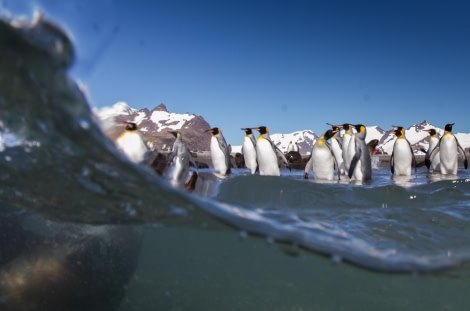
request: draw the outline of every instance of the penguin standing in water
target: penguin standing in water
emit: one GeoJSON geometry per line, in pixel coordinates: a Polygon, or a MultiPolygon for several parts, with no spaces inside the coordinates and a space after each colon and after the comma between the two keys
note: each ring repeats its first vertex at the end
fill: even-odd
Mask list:
{"type": "Polygon", "coordinates": [[[348,149],[350,141],[352,137],[353,133],[352,125],[346,123],[342,125],[343,130],[344,130],[342,142],[342,151],[343,161],[346,172],[348,172],[350,166],[351,160],[353,155],[350,156],[348,153],[348,149]]]}
{"type": "Polygon", "coordinates": [[[287,160],[281,151],[276,147],[272,141],[269,136],[269,129],[265,126],[261,126],[253,129],[257,130],[260,134],[257,140],[256,146],[256,150],[258,166],[260,175],[280,176],[280,171],[278,161],[278,156],[280,156],[287,167],[288,165],[287,160]]]}
{"type": "Polygon", "coordinates": [[[440,157],[439,152],[436,152],[432,158],[430,157],[431,153],[434,149],[439,143],[439,136],[438,132],[434,129],[429,129],[425,131],[430,134],[429,143],[429,147],[426,153],[426,158],[428,158],[430,163],[426,163],[426,165],[430,172],[439,172],[440,170],[440,157]]]}
{"type": "Polygon", "coordinates": [[[329,144],[330,148],[334,155],[336,162],[338,173],[340,175],[345,175],[346,173],[343,156],[341,141],[339,138],[340,129],[343,127],[329,124],[332,128],[332,130],[335,134],[328,140],[326,140],[327,144],[329,144]]]}
{"type": "MultiPolygon", "coordinates": [[[[334,180],[334,173],[335,165],[338,166],[336,160],[334,153],[330,144],[326,143],[336,134],[337,130],[328,130],[316,141],[312,148],[311,154],[304,171],[304,178],[308,179],[309,170],[313,170],[314,180],[334,180]]],[[[338,180],[340,176],[338,173],[338,180]]]]}
{"type": "Polygon", "coordinates": [[[119,150],[123,152],[130,160],[136,163],[141,163],[145,161],[148,155],[149,149],[142,134],[138,129],[137,123],[131,122],[126,122],[125,131],[116,139],[115,143],[119,150]]]}
{"type": "Polygon", "coordinates": [[[355,148],[355,152],[353,157],[351,161],[348,173],[349,178],[354,177],[355,181],[360,181],[364,183],[367,183],[371,181],[371,173],[372,171],[371,158],[368,145],[366,144],[365,140],[367,133],[366,128],[363,124],[359,124],[354,126],[357,132],[355,136],[355,140],[349,142],[353,143],[355,148]]]}
{"type": "Polygon", "coordinates": [[[172,186],[179,187],[185,185],[187,190],[192,190],[195,186],[195,178],[197,178],[197,173],[195,172],[191,177],[188,183],[186,184],[190,171],[190,163],[196,168],[197,168],[196,164],[193,159],[182,140],[181,133],[177,131],[170,132],[176,137],[172,150],[167,159],[169,165],[174,164],[174,167],[172,171],[171,182],[172,186]]]}
{"type": "Polygon", "coordinates": [[[412,165],[416,170],[416,160],[410,142],[406,139],[405,134],[405,129],[398,126],[391,132],[397,136],[397,137],[394,143],[392,154],[390,160],[390,166],[393,176],[411,176],[412,165]]]}
{"type": "Polygon", "coordinates": [[[453,123],[445,125],[445,131],[444,135],[440,138],[439,143],[432,151],[429,156],[427,154],[425,158],[425,163],[428,168],[431,164],[431,160],[439,151],[440,161],[440,170],[441,174],[446,175],[456,175],[458,167],[458,156],[459,154],[463,157],[464,161],[464,168],[467,169],[468,165],[467,158],[463,149],[455,136],[452,132],[453,123]]]}
{"type": "Polygon", "coordinates": [[[216,173],[223,176],[228,176],[231,172],[231,159],[230,161],[231,148],[227,144],[223,135],[220,129],[215,127],[206,131],[212,133],[210,148],[211,157],[214,169],[216,173]]]}
{"type": "Polygon", "coordinates": [[[244,159],[246,167],[250,170],[251,174],[255,174],[256,173],[258,168],[256,152],[256,141],[251,128],[242,128],[243,132],[244,130],[246,134],[244,137],[244,141],[242,147],[242,152],[244,159]]]}

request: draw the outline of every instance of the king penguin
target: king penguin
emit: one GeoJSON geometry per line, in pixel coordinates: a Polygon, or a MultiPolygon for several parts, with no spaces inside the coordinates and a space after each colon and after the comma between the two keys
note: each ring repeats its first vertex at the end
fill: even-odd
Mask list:
{"type": "Polygon", "coordinates": [[[285,165],[288,166],[287,160],[283,154],[274,144],[270,138],[268,128],[265,126],[261,126],[253,129],[257,130],[260,134],[257,140],[256,146],[256,150],[258,166],[260,175],[280,176],[280,171],[278,161],[278,155],[282,158],[285,165]]]}
{"type": "Polygon", "coordinates": [[[148,154],[149,149],[142,134],[138,129],[137,123],[132,122],[127,122],[126,124],[125,131],[116,139],[115,143],[118,149],[124,153],[130,160],[136,163],[142,163],[146,158],[148,154]]]}
{"type": "Polygon", "coordinates": [[[355,148],[355,152],[353,157],[351,161],[348,173],[349,178],[354,178],[354,180],[362,182],[367,183],[371,181],[371,175],[372,169],[370,152],[365,140],[367,133],[366,126],[359,124],[354,126],[357,132],[355,135],[355,140],[350,142],[350,144],[353,143],[355,148]]]}
{"type": "Polygon", "coordinates": [[[346,172],[348,172],[350,165],[352,156],[349,156],[348,151],[349,143],[353,134],[352,131],[353,131],[352,126],[353,125],[349,124],[346,123],[342,125],[343,130],[344,130],[342,142],[342,151],[343,161],[346,172]]]}
{"type": "Polygon", "coordinates": [[[330,148],[334,155],[336,162],[338,173],[340,175],[345,175],[346,173],[343,156],[342,145],[339,136],[342,126],[338,126],[329,124],[332,128],[333,133],[335,134],[326,142],[329,144],[330,148]]]}
{"type": "Polygon", "coordinates": [[[244,159],[246,167],[250,170],[251,174],[255,174],[256,173],[258,168],[256,152],[256,141],[251,128],[242,128],[243,131],[245,131],[244,141],[242,147],[242,152],[244,159]]]}
{"type": "Polygon", "coordinates": [[[190,179],[190,182],[186,184],[190,174],[190,162],[195,168],[197,167],[190,153],[182,140],[181,132],[177,131],[170,132],[176,137],[172,150],[167,159],[169,165],[174,164],[174,167],[172,171],[171,184],[176,187],[180,187],[185,184],[187,190],[194,189],[195,185],[192,183],[195,183],[194,179],[197,175],[196,171],[190,179]]]}
{"type": "Polygon", "coordinates": [[[314,180],[334,180],[334,175],[335,165],[337,166],[336,158],[332,149],[331,145],[327,143],[335,134],[337,130],[328,130],[316,141],[312,148],[311,154],[304,171],[304,178],[308,179],[309,170],[313,170],[314,180]]]}
{"type": "Polygon", "coordinates": [[[439,136],[438,132],[434,129],[429,129],[425,131],[430,134],[429,143],[429,147],[426,153],[426,159],[427,157],[430,161],[426,163],[427,168],[428,168],[430,173],[436,172],[440,172],[440,157],[439,152],[436,152],[432,158],[430,157],[431,153],[434,149],[439,143],[439,136]]]}
{"type": "Polygon", "coordinates": [[[440,160],[440,170],[441,174],[446,175],[456,175],[458,167],[458,159],[459,153],[463,158],[464,169],[467,169],[468,165],[467,158],[463,149],[455,136],[452,132],[453,123],[445,125],[445,130],[444,135],[440,138],[439,143],[432,151],[429,156],[429,158],[426,154],[425,162],[426,166],[430,165],[432,159],[437,152],[439,152],[440,160]]]}
{"type": "Polygon", "coordinates": [[[231,172],[231,164],[230,155],[231,151],[229,146],[227,144],[223,135],[221,131],[218,127],[215,127],[206,131],[212,133],[210,148],[211,157],[214,169],[216,173],[223,176],[228,176],[231,172]]]}
{"type": "Polygon", "coordinates": [[[405,129],[399,126],[390,132],[396,135],[396,139],[394,143],[393,148],[392,154],[390,160],[390,166],[393,176],[411,176],[412,168],[414,166],[416,170],[416,160],[410,142],[406,139],[405,134],[405,129]]]}

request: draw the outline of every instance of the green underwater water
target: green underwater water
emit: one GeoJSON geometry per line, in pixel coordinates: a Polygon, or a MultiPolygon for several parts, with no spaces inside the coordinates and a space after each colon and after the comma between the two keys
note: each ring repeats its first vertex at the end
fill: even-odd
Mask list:
{"type": "Polygon", "coordinates": [[[269,242],[262,238],[247,238],[230,230],[224,231],[198,230],[175,228],[154,228],[146,232],[139,264],[119,311],[150,310],[283,310],[287,311],[310,310],[412,310],[465,310],[469,302],[470,278],[467,269],[461,269],[456,273],[448,272],[394,274],[369,271],[328,257],[269,242]]]}

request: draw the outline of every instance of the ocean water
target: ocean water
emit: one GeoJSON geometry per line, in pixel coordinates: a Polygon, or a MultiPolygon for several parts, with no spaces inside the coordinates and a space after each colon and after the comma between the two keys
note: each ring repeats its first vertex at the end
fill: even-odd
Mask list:
{"type": "MultiPolygon", "coordinates": [[[[53,237],[53,242],[27,256],[44,256],[49,250],[53,256],[65,243],[69,252],[77,245],[83,245],[82,235],[104,238],[98,252],[94,247],[91,254],[105,279],[113,280],[125,274],[130,276],[120,288],[124,296],[118,310],[362,310],[366,307],[383,310],[462,310],[468,306],[470,247],[470,172],[461,168],[456,176],[445,178],[429,175],[423,166],[408,180],[392,180],[388,168],[379,166],[374,170],[372,184],[362,185],[340,182],[321,183],[303,179],[302,171],[283,171],[280,177],[248,175],[247,170],[235,169],[231,177],[223,180],[212,177],[211,170],[201,170],[197,191],[189,193],[175,189],[148,168],[129,162],[102,133],[82,92],[66,74],[74,54],[72,45],[57,27],[44,23],[32,28],[11,27],[4,19],[0,25],[0,210],[3,264],[9,268],[16,258],[6,258],[6,245],[15,244],[23,231],[38,237],[53,237]],[[135,271],[107,268],[128,255],[129,268],[135,263],[135,271]],[[115,228],[119,234],[110,234],[115,228]]],[[[14,299],[5,289],[6,268],[0,266],[0,308],[14,299]]],[[[119,304],[103,296],[104,304],[115,307],[119,304]]],[[[89,275],[76,273],[76,278],[88,279],[89,275]]],[[[47,274],[44,282],[52,282],[47,274]]]]}

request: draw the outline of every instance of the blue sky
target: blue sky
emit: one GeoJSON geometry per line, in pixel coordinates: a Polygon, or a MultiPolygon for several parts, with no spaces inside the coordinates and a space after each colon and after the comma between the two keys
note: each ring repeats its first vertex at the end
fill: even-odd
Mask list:
{"type": "Polygon", "coordinates": [[[220,127],[228,142],[234,145],[241,144],[244,132],[239,128],[267,125],[272,133],[286,133],[308,129],[320,134],[328,128],[327,123],[361,123],[389,129],[393,125],[407,126],[426,120],[439,127],[455,121],[454,132],[470,132],[470,1],[350,1],[132,1],[128,0],[78,1],[47,0],[43,1],[23,1],[25,7],[42,6],[49,16],[67,25],[76,39],[78,58],[71,74],[88,84],[92,105],[99,107],[112,105],[118,101],[125,101],[133,108],[152,108],[163,102],[170,112],[201,114],[211,125],[220,127]]]}

